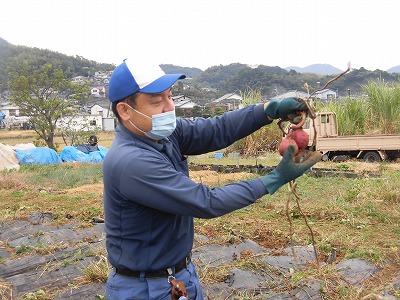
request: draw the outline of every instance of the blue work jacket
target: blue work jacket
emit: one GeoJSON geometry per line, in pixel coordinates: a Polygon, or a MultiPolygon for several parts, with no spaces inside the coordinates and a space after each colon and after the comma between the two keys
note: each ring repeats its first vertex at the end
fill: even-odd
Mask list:
{"type": "Polygon", "coordinates": [[[157,142],[137,136],[121,124],[115,129],[115,138],[103,162],[104,190],[104,203],[106,242],[109,261],[115,268],[127,268],[138,271],[162,270],[173,266],[184,259],[192,249],[194,237],[194,227],[193,218],[211,218],[220,216],[251,204],[267,193],[260,179],[249,180],[213,188],[193,181],[189,178],[187,155],[197,155],[219,150],[248,135],[270,122],[264,113],[263,105],[252,105],[214,118],[178,119],[176,129],[170,137],[157,142]]]}

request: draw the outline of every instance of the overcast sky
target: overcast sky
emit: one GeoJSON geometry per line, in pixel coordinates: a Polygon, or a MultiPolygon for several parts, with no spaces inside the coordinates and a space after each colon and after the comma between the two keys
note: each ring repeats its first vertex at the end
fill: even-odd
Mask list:
{"type": "Polygon", "coordinates": [[[400,0],[394,0],[273,0],[116,0],[1,0],[0,5],[0,37],[12,44],[47,49],[69,55],[78,55],[97,62],[119,64],[125,58],[189,67],[197,67],[203,70],[210,66],[237,63],[285,67],[292,66],[304,67],[317,63],[325,63],[344,70],[350,61],[352,68],[380,69],[384,70],[400,65],[400,0]]]}

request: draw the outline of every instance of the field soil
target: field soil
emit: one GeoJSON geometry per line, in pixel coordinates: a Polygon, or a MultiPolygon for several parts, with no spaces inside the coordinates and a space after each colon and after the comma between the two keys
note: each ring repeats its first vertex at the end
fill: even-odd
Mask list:
{"type": "MultiPolygon", "coordinates": [[[[287,239],[270,234],[260,235],[256,241],[242,237],[232,230],[229,240],[222,241],[211,231],[206,232],[199,230],[196,234],[193,252],[193,260],[202,278],[203,289],[209,299],[301,299],[342,299],[337,295],[336,286],[356,287],[360,289],[364,286],[371,286],[386,276],[393,278],[385,289],[365,299],[382,299],[395,300],[400,288],[400,277],[395,266],[389,266],[383,274],[381,269],[362,259],[345,259],[338,257],[333,251],[329,257],[320,257],[317,263],[313,246],[289,245],[287,239]],[[313,276],[294,279],[298,272],[306,272],[311,269],[319,269],[325,274],[326,280],[313,276]],[[335,285],[334,289],[326,285],[335,285]]],[[[94,220],[91,226],[85,226],[71,219],[61,226],[53,224],[53,214],[39,211],[26,218],[10,220],[0,224],[0,255],[2,259],[0,270],[2,289],[2,299],[69,299],[73,300],[90,299],[105,299],[104,284],[104,277],[88,279],[84,269],[104,262],[105,246],[104,225],[101,218],[94,220]],[[19,246],[32,247],[39,243],[52,246],[43,249],[43,253],[31,252],[21,253],[17,259],[13,255],[19,246]]],[[[193,180],[209,185],[215,185],[221,182],[237,181],[250,175],[246,172],[230,173],[222,173],[206,170],[190,172],[193,180]]],[[[67,189],[61,192],[78,195],[95,190],[102,190],[102,183],[67,189]]],[[[263,228],[267,234],[269,229],[263,228]]],[[[359,171],[364,171],[361,165],[359,171]]]]}

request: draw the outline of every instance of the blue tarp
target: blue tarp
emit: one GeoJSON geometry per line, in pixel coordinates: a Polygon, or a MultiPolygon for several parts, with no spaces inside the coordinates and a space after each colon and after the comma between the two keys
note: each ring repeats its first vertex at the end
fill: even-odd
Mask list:
{"type": "Polygon", "coordinates": [[[76,145],[76,148],[84,153],[88,154],[89,153],[95,151],[100,151],[100,150],[98,146],[94,146],[83,144],[78,144],[80,145],[76,145]]]}
{"type": "Polygon", "coordinates": [[[103,146],[98,146],[99,151],[92,151],[88,153],[87,154],[81,151],[74,146],[66,146],[62,151],[60,154],[62,161],[69,162],[89,162],[98,163],[103,161],[106,154],[108,152],[108,148],[102,147],[103,146]]]}
{"type": "Polygon", "coordinates": [[[44,147],[37,147],[25,150],[19,149],[15,149],[16,156],[20,165],[32,165],[43,164],[47,165],[52,164],[57,164],[62,162],[60,157],[56,151],[52,149],[44,147]]]}

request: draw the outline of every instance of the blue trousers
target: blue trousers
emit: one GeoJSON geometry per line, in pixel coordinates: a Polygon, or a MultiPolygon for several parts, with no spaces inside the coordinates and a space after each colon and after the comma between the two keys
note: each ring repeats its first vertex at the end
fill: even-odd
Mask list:
{"type": "MultiPolygon", "coordinates": [[[[171,286],[166,275],[166,278],[135,278],[127,277],[117,274],[113,269],[109,275],[106,285],[106,292],[107,300],[171,300],[171,286]]],[[[195,265],[191,262],[187,268],[174,275],[177,281],[182,281],[184,284],[190,300],[204,300],[204,298],[196,270],[195,265]]]]}

